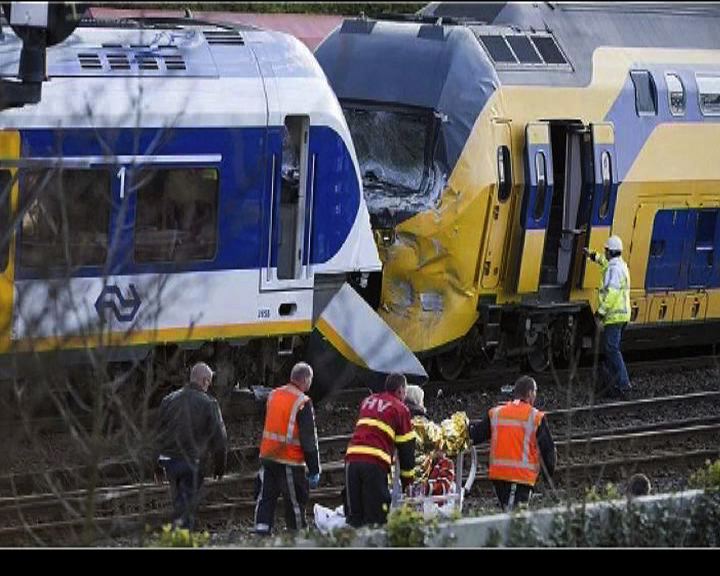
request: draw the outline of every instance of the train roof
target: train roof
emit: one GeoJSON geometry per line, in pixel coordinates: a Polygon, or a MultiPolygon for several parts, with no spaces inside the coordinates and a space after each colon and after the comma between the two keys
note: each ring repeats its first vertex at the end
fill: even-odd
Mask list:
{"type": "MultiPolygon", "coordinates": [[[[260,77],[264,70],[272,70],[274,75],[303,77],[318,75],[311,58],[285,58],[287,54],[299,51],[299,41],[287,34],[259,29],[253,26],[233,24],[188,18],[160,17],[135,17],[116,19],[84,19],[70,37],[60,44],[47,49],[47,78],[60,77],[134,76],[195,77],[260,77]],[[257,61],[276,62],[283,60],[283,66],[262,67],[257,61]]],[[[13,77],[18,74],[21,41],[5,27],[5,34],[0,37],[0,76],[13,77]]]]}
{"type": "MultiPolygon", "coordinates": [[[[4,126],[30,129],[52,126],[69,128],[100,127],[132,128],[141,120],[143,126],[206,127],[220,126],[229,127],[280,125],[287,114],[309,115],[313,124],[328,126],[343,134],[347,131],[342,112],[322,70],[308,47],[290,34],[190,18],[134,18],[115,20],[84,20],[64,42],[47,49],[47,76],[40,104],[3,111],[4,126]]],[[[17,77],[22,42],[4,26],[5,35],[0,40],[0,76],[17,77]]]]}
{"type": "MultiPolygon", "coordinates": [[[[340,98],[371,91],[382,92],[382,87],[362,88],[359,83],[368,81],[364,76],[373,76],[373,84],[379,84],[383,77],[410,76],[414,67],[417,82],[402,90],[410,95],[396,99],[404,102],[418,100],[420,94],[430,91],[428,78],[442,82],[457,59],[486,59],[496,72],[495,77],[500,84],[526,84],[565,86],[583,86],[589,84],[592,74],[592,54],[598,46],[619,47],[719,50],[720,43],[720,4],[685,4],[663,3],[648,4],[598,3],[511,3],[433,3],[415,15],[392,15],[379,19],[349,19],[319,46],[316,53],[340,98]],[[476,42],[458,42],[460,30],[474,38],[476,42]],[[350,64],[356,79],[338,68],[350,64]],[[341,56],[333,63],[332,51],[341,56]],[[435,55],[445,53],[443,59],[435,55]]],[[[360,95],[368,99],[391,100],[388,94],[360,95]]]]}

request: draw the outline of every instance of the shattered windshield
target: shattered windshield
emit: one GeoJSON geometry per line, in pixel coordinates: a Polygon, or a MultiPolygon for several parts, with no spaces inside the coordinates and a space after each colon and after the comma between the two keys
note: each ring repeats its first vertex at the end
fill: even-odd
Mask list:
{"type": "Polygon", "coordinates": [[[367,206],[371,213],[384,211],[414,213],[436,205],[445,182],[444,176],[434,160],[437,136],[437,122],[432,110],[406,110],[398,111],[345,104],[343,108],[358,156],[367,206]]]}

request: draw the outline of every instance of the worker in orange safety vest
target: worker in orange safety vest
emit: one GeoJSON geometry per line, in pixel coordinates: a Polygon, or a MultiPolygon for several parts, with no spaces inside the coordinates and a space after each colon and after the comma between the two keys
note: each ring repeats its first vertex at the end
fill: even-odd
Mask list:
{"type": "Polygon", "coordinates": [[[528,376],[521,376],[514,384],[512,401],[492,408],[485,419],[470,426],[470,435],[474,445],[490,440],[489,467],[488,475],[492,482],[503,511],[510,511],[518,504],[529,500],[541,470],[547,480],[551,479],[556,463],[556,449],[544,413],[534,407],[537,394],[537,385],[534,379],[528,376]]]}
{"type": "Polygon", "coordinates": [[[256,483],[255,533],[259,535],[270,535],[274,522],[275,508],[279,494],[283,494],[287,528],[295,530],[306,527],[305,507],[309,498],[309,489],[318,487],[321,470],[316,427],[312,402],[306,394],[312,385],[313,370],[307,363],[299,362],[292,369],[289,383],[273,390],[268,397],[265,421],[259,454],[261,464],[256,483]]]}

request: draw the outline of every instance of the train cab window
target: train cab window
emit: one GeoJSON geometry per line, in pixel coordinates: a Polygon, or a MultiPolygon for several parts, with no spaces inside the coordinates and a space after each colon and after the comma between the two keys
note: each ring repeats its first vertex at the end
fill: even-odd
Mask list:
{"type": "Polygon", "coordinates": [[[637,70],[629,72],[635,89],[636,112],[640,116],[657,115],[657,94],[655,85],[652,77],[648,70],[637,70]]]}
{"type": "Polygon", "coordinates": [[[498,200],[502,202],[506,201],[510,196],[512,189],[511,158],[509,150],[507,146],[500,146],[497,152],[498,174],[498,200]]]}
{"type": "Polygon", "coordinates": [[[668,93],[668,100],[671,114],[674,116],[681,116],[685,114],[686,106],[686,97],[683,83],[678,75],[670,73],[666,73],[665,76],[668,93]]]}
{"type": "Polygon", "coordinates": [[[716,116],[720,115],[720,76],[714,76],[697,74],[696,77],[698,89],[699,106],[703,115],[710,116],[716,116]]]}
{"type": "Polygon", "coordinates": [[[537,221],[541,220],[545,211],[545,205],[547,190],[547,183],[546,160],[544,152],[538,151],[535,156],[535,161],[537,181],[537,187],[533,212],[533,218],[537,221]]]}
{"type": "Polygon", "coordinates": [[[4,271],[8,262],[10,239],[10,206],[12,181],[12,177],[9,170],[0,170],[0,273],[4,271]]]}
{"type": "Polygon", "coordinates": [[[69,169],[54,169],[24,170],[20,177],[20,195],[22,216],[19,253],[19,266],[53,268],[57,267],[96,266],[105,264],[108,250],[108,235],[111,207],[111,175],[109,170],[69,169]]]}
{"type": "Polygon", "coordinates": [[[209,260],[213,258],[217,249],[218,172],[215,168],[173,168],[169,169],[142,169],[135,174],[135,185],[137,192],[137,200],[134,239],[134,257],[136,262],[183,262],[209,260]]]}
{"type": "Polygon", "coordinates": [[[599,216],[602,220],[607,216],[609,211],[612,187],[612,164],[609,152],[604,151],[601,156],[602,196],[599,211],[599,216]]]}

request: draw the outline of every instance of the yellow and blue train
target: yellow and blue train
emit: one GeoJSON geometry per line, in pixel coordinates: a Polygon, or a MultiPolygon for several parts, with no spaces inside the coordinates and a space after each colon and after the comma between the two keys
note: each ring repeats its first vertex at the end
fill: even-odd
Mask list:
{"type": "Polygon", "coordinates": [[[584,260],[581,248],[600,250],[611,233],[622,237],[632,280],[632,318],[624,337],[625,348],[720,341],[720,6],[713,4],[544,3],[434,3],[410,18],[347,19],[316,49],[316,55],[343,107],[357,151],[383,272],[371,279],[366,296],[413,351],[432,360],[445,378],[456,378],[466,364],[520,356],[540,370],[553,360],[568,360],[573,350],[592,347],[599,270],[584,260]]]}

